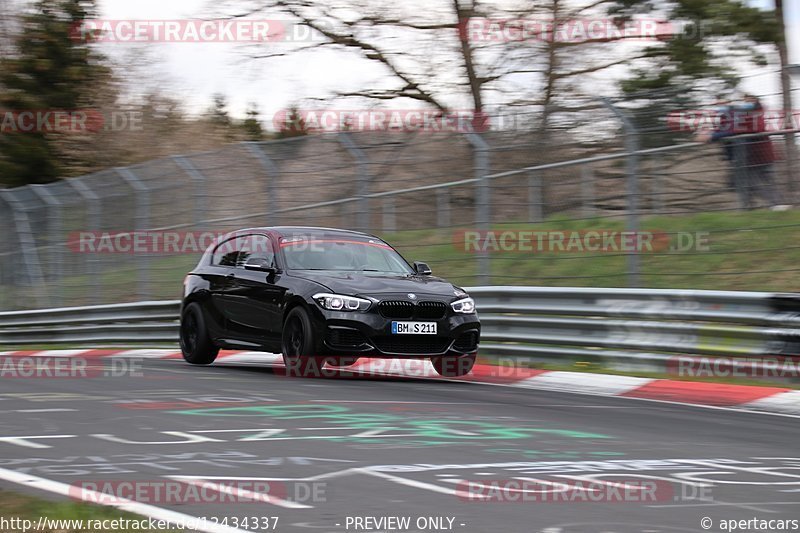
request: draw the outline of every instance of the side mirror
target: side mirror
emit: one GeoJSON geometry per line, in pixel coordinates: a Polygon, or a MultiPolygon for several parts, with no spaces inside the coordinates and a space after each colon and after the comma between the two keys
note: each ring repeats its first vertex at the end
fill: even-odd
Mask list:
{"type": "Polygon", "coordinates": [[[413,263],[413,267],[416,273],[420,275],[429,275],[432,273],[431,269],[427,264],[423,262],[416,261],[413,263]]]}
{"type": "Polygon", "coordinates": [[[246,270],[257,271],[272,273],[276,273],[277,271],[276,267],[268,259],[261,257],[251,257],[245,262],[244,267],[246,270]]]}

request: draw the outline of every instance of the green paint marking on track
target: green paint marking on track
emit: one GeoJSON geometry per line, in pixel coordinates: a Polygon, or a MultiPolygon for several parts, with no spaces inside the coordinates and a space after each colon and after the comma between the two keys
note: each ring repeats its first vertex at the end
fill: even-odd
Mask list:
{"type": "Polygon", "coordinates": [[[442,444],[486,440],[509,440],[524,439],[539,435],[548,435],[580,439],[611,439],[609,435],[565,429],[526,427],[513,427],[478,421],[439,419],[411,419],[392,414],[366,413],[354,412],[347,407],[332,405],[266,405],[262,406],[211,408],[169,411],[176,414],[199,416],[264,417],[274,420],[321,420],[332,428],[345,427],[357,433],[352,435],[296,437],[302,439],[332,440],[357,443],[370,442],[391,442],[386,439],[418,439],[403,442],[421,444],[442,444]],[[358,435],[358,431],[378,431],[382,433],[396,431],[402,434],[368,437],[358,435]]]}

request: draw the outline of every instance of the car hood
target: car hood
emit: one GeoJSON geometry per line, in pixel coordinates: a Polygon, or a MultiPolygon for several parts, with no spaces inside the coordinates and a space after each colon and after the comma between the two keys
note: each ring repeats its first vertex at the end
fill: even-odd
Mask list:
{"type": "Polygon", "coordinates": [[[344,295],[363,296],[376,296],[386,294],[409,293],[450,298],[456,298],[456,288],[450,283],[438,277],[427,275],[404,276],[400,275],[367,275],[356,272],[320,272],[308,273],[294,272],[292,275],[327,286],[331,292],[344,295]]]}

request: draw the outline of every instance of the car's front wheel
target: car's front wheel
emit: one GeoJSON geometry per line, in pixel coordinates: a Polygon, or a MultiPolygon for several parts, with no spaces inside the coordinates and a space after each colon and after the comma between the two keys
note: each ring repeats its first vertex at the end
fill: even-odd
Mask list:
{"type": "Polygon", "coordinates": [[[213,342],[208,333],[202,311],[198,303],[191,303],[185,308],[181,317],[180,332],[180,344],[183,357],[188,363],[199,365],[207,365],[212,363],[216,358],[219,352],[219,348],[213,342]]]}
{"type": "Polygon", "coordinates": [[[284,323],[282,338],[282,353],[285,366],[288,375],[307,376],[318,374],[324,362],[324,358],[312,355],[316,346],[312,327],[307,312],[301,307],[296,307],[289,312],[284,323]]]}
{"type": "Polygon", "coordinates": [[[471,354],[467,355],[449,355],[433,357],[431,359],[432,364],[437,373],[445,377],[456,377],[468,374],[472,369],[475,363],[477,354],[471,354]]]}

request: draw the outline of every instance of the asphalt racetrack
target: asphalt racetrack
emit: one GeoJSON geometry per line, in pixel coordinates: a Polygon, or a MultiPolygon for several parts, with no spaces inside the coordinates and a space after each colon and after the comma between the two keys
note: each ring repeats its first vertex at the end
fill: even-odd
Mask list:
{"type": "Polygon", "coordinates": [[[193,368],[179,360],[144,359],[136,374],[116,377],[102,372],[83,378],[4,379],[0,400],[0,487],[51,498],[107,496],[135,500],[127,509],[170,517],[204,517],[200,531],[243,530],[301,532],[388,531],[657,533],[730,530],[730,520],[750,521],[736,531],[793,530],[791,520],[800,519],[800,422],[799,418],[629,399],[531,390],[457,381],[355,375],[345,371],[328,379],[287,377],[271,365],[217,365],[193,368]]]}

